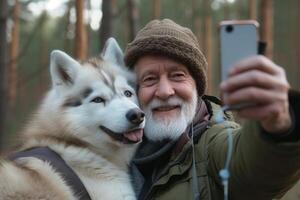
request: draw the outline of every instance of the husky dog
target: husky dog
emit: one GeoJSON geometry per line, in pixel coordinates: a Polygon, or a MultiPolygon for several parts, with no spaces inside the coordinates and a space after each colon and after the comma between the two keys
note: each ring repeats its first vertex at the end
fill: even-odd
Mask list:
{"type": "MultiPolygon", "coordinates": [[[[102,59],[91,59],[87,62],[81,63],[75,60],[62,51],[55,50],[51,53],[50,68],[52,83],[52,88],[48,93],[38,111],[25,129],[24,134],[24,144],[20,150],[31,149],[37,147],[47,147],[59,155],[81,180],[91,199],[97,200],[102,199],[108,200],[135,199],[135,196],[128,173],[128,166],[138,144],[142,140],[144,123],[144,113],[138,108],[134,85],[134,75],[125,69],[123,61],[123,53],[115,40],[111,37],[107,42],[102,54],[102,59]]],[[[76,194],[62,177],[53,167],[50,163],[34,157],[22,157],[12,161],[0,160],[0,199],[11,200],[43,199],[52,200],[78,200],[80,194],[76,194]]]]}

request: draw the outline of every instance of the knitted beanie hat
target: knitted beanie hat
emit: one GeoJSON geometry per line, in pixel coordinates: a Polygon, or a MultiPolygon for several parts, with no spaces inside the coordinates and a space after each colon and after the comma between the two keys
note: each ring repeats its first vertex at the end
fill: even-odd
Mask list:
{"type": "Polygon", "coordinates": [[[206,73],[207,63],[205,58],[201,51],[197,40],[195,36],[189,28],[183,27],[177,24],[169,19],[165,19],[161,20],[153,20],[148,23],[145,27],[138,32],[134,40],[130,43],[128,45],[125,51],[125,55],[124,59],[126,64],[129,68],[133,68],[138,59],[145,55],[160,55],[168,57],[177,61],[185,65],[194,79],[195,80],[198,93],[199,97],[203,95],[205,91],[207,82],[206,79],[206,73]]]}

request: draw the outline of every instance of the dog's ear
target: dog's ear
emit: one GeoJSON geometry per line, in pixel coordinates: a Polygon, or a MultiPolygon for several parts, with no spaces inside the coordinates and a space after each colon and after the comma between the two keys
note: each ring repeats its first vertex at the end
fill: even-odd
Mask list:
{"type": "Polygon", "coordinates": [[[73,84],[79,67],[80,67],[80,64],[75,60],[65,53],[59,50],[55,50],[51,52],[50,61],[50,70],[53,86],[68,86],[73,84]]]}
{"type": "Polygon", "coordinates": [[[124,60],[123,59],[124,57],[123,52],[120,47],[116,40],[112,37],[108,39],[105,44],[102,52],[101,55],[104,60],[111,62],[119,66],[125,66],[124,60]]]}

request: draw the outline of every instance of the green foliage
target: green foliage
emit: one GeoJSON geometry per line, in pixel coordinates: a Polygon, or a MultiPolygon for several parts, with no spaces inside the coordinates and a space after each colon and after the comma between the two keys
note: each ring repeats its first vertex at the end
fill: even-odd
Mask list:
{"type": "MultiPolygon", "coordinates": [[[[74,24],[70,24],[70,37],[66,38],[67,22],[68,24],[67,14],[61,17],[53,17],[46,13],[36,17],[31,14],[28,8],[29,2],[40,2],[44,0],[23,0],[21,12],[20,31],[20,55],[18,61],[19,79],[18,102],[16,108],[9,111],[9,122],[7,126],[7,133],[11,135],[20,129],[25,120],[36,106],[49,86],[49,55],[52,49],[61,49],[72,55],[74,44],[74,24]]],[[[213,84],[214,94],[218,95],[218,75],[219,71],[218,56],[218,24],[221,20],[228,19],[248,19],[248,0],[237,0],[233,3],[225,4],[220,0],[187,0],[183,1],[171,0],[161,0],[160,18],[169,18],[184,26],[189,27],[195,32],[194,21],[195,17],[200,17],[201,21],[200,31],[203,35],[204,27],[204,16],[208,14],[212,16],[212,37],[213,51],[212,60],[213,84]],[[210,9],[204,8],[204,1],[210,1],[210,9]],[[225,16],[225,9],[229,9],[229,15],[225,16]]],[[[300,55],[299,39],[300,32],[298,23],[299,15],[298,9],[300,5],[298,0],[282,1],[274,0],[274,59],[287,70],[288,77],[293,87],[300,89],[298,74],[299,76],[300,55]]],[[[117,38],[123,50],[129,41],[129,37],[127,0],[116,0],[116,10],[114,10],[113,27],[113,36],[117,38]]],[[[140,28],[150,21],[153,17],[153,0],[136,0],[137,5],[139,12],[139,19],[138,23],[140,28]]],[[[89,55],[95,56],[99,55],[99,32],[91,30],[88,25],[88,31],[89,55]]],[[[259,12],[259,1],[258,2],[258,14],[259,12]]]]}

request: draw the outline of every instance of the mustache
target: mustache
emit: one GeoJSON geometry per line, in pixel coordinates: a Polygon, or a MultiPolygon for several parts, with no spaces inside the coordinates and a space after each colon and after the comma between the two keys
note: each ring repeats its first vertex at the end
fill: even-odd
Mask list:
{"type": "Polygon", "coordinates": [[[147,107],[152,110],[153,109],[160,107],[171,106],[181,106],[186,102],[180,98],[176,96],[170,98],[165,101],[157,99],[153,99],[149,104],[149,105],[145,107],[147,107]]]}

